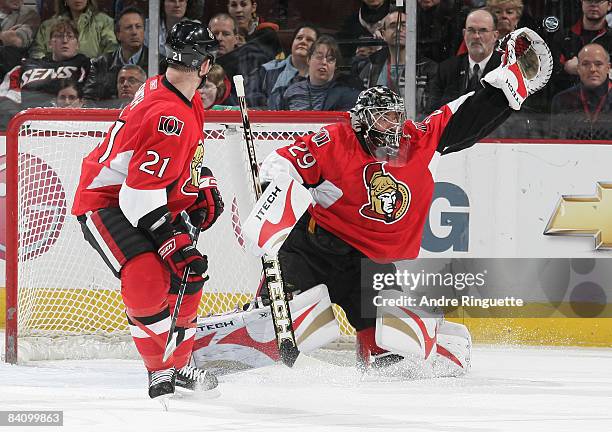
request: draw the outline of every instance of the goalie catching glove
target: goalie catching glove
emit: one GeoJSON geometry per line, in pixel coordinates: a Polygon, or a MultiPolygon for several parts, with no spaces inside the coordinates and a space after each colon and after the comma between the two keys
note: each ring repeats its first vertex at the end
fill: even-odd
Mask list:
{"type": "Polygon", "coordinates": [[[536,32],[527,28],[521,28],[507,35],[500,43],[500,48],[503,52],[501,65],[486,75],[483,80],[493,86],[502,90],[509,102],[509,106],[515,110],[519,110],[522,104],[528,96],[536,92],[545,86],[551,75],[553,67],[553,61],[551,53],[545,42],[536,32]]]}
{"type": "Polygon", "coordinates": [[[204,166],[201,170],[199,192],[196,201],[186,210],[193,226],[200,227],[203,232],[211,227],[222,213],[224,209],[224,203],[217,187],[217,182],[210,169],[204,166]]]}

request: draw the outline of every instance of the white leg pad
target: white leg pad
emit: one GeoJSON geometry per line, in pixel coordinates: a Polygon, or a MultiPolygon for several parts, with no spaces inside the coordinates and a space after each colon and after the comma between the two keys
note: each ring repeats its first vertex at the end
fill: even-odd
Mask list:
{"type": "MultiPolygon", "coordinates": [[[[429,312],[403,306],[381,306],[377,311],[375,340],[378,346],[393,353],[421,360],[428,361],[432,359],[437,349],[437,343],[436,334],[441,318],[435,317],[429,312]]],[[[403,292],[390,290],[380,292],[383,304],[401,304],[401,300],[404,296],[403,292]]]]}
{"type": "MultiPolygon", "coordinates": [[[[192,357],[197,367],[209,369],[216,372],[223,373],[271,365],[280,359],[279,358],[270,306],[253,308],[246,311],[239,310],[223,314],[198,319],[192,357]]],[[[297,343],[300,351],[306,353],[337,340],[340,334],[338,323],[334,315],[326,285],[319,285],[294,297],[289,303],[297,343]]]]}
{"type": "Polygon", "coordinates": [[[460,324],[447,321],[443,321],[438,330],[437,348],[433,364],[434,373],[436,377],[461,376],[469,372],[471,368],[471,360],[472,342],[470,333],[466,326],[460,324]]]}

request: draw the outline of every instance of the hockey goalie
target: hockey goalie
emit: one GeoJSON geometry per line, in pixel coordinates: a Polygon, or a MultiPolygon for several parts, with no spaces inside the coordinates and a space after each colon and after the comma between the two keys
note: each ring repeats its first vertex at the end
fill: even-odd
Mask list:
{"type": "MultiPolygon", "coordinates": [[[[337,336],[338,328],[331,311],[331,302],[341,306],[356,332],[357,365],[365,371],[393,366],[429,370],[435,376],[460,376],[470,369],[471,337],[467,328],[425,311],[400,307],[381,309],[375,306],[372,298],[380,293],[363,283],[372,280],[372,273],[394,274],[394,261],[417,258],[419,252],[424,224],[428,214],[434,188],[435,162],[440,156],[467,149],[490,133],[520,107],[527,97],[543,87],[551,76],[552,60],[548,47],[535,32],[524,28],[511,33],[504,41],[502,64],[482,79],[482,89],[467,94],[435,111],[421,122],[404,120],[404,102],[387,87],[379,86],[363,90],[351,112],[351,122],[332,124],[270,154],[262,165],[262,181],[273,182],[290,177],[293,189],[306,188],[314,202],[301,217],[297,214],[295,224],[278,250],[285,290],[292,298],[290,307],[299,348],[306,351],[325,345],[337,336]]],[[[207,366],[217,361],[233,362],[239,368],[262,366],[278,359],[269,309],[263,304],[257,307],[251,304],[247,310],[200,320],[194,351],[195,362],[207,366]]],[[[382,293],[389,298],[399,295],[399,291],[389,290],[382,293]]],[[[290,195],[284,206],[292,207],[290,195]]]]}

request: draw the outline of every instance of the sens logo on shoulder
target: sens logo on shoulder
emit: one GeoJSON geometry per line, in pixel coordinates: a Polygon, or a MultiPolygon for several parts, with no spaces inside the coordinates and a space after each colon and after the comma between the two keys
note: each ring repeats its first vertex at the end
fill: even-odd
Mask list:
{"type": "Polygon", "coordinates": [[[313,136],[311,140],[318,146],[316,147],[320,147],[330,142],[331,142],[330,135],[328,130],[324,128],[321,128],[319,132],[313,136]]]}
{"type": "Polygon", "coordinates": [[[363,205],[359,211],[361,215],[369,219],[385,223],[386,224],[392,224],[400,220],[407,212],[410,205],[411,197],[411,193],[407,185],[397,180],[389,173],[385,171],[384,166],[385,162],[375,162],[367,165],[364,170],[363,177],[365,187],[366,187],[369,199],[367,204],[363,205]]]}
{"type": "Polygon", "coordinates": [[[175,135],[176,136],[180,136],[184,125],[184,122],[173,116],[160,116],[158,127],[158,131],[163,133],[169,136],[175,135]]]}

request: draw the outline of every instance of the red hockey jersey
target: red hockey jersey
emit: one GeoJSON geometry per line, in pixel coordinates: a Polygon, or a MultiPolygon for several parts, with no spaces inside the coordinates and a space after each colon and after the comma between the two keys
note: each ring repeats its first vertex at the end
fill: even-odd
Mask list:
{"type": "Polygon", "coordinates": [[[204,107],[198,92],[190,102],[161,75],[147,80],[135,95],[134,99],[121,113],[118,119],[108,131],[105,138],[83,161],[80,181],[75,196],[72,213],[78,215],[105,207],[120,207],[129,221],[136,226],[140,217],[161,206],[166,204],[174,217],[194,202],[199,190],[199,175],[204,153],[203,140],[204,107]]]}
{"type": "MultiPolygon", "coordinates": [[[[299,174],[305,185],[309,187],[316,202],[309,210],[316,222],[375,261],[384,262],[416,258],[419,252],[424,224],[430,205],[434,188],[434,182],[429,167],[445,127],[458,106],[446,105],[421,122],[406,121],[403,127],[403,135],[409,138],[409,150],[407,163],[401,167],[378,161],[364,150],[349,123],[337,123],[322,128],[318,133],[306,136],[292,145],[277,150],[278,155],[290,162],[293,176],[299,174]]],[[[402,138],[402,145],[407,145],[406,138],[402,138]]]]}

